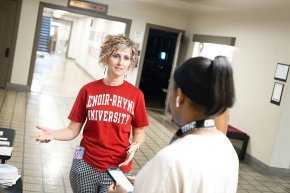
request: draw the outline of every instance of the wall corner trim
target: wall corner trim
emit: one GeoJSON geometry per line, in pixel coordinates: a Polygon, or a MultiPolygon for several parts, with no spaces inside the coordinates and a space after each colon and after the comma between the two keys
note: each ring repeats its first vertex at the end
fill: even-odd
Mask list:
{"type": "Polygon", "coordinates": [[[273,167],[267,165],[259,160],[248,154],[246,156],[245,163],[249,164],[251,166],[257,171],[262,173],[263,174],[274,176],[282,177],[287,176],[285,177],[289,176],[290,170],[290,169],[285,168],[281,168],[273,167]]]}
{"type": "Polygon", "coordinates": [[[11,83],[7,83],[6,85],[6,89],[8,90],[21,91],[30,91],[30,89],[31,87],[26,85],[16,84],[11,83]]]}

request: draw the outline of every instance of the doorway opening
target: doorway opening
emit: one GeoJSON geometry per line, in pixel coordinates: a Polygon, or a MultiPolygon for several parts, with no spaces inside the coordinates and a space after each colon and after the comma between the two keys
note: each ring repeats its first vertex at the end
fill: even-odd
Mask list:
{"type": "Polygon", "coordinates": [[[145,50],[143,53],[143,57],[140,62],[142,71],[141,71],[139,79],[139,87],[142,91],[144,95],[146,103],[146,107],[149,109],[163,112],[167,112],[167,101],[169,81],[178,59],[179,53],[179,48],[183,31],[176,29],[169,28],[147,24],[146,29],[144,40],[143,50],[145,50]]]}
{"type": "Polygon", "coordinates": [[[60,12],[61,10],[50,9],[48,8],[44,8],[43,14],[41,20],[39,36],[39,39],[37,49],[37,55],[39,55],[43,56],[45,52],[51,54],[59,54],[63,55],[67,58],[68,57],[67,52],[68,54],[69,41],[71,37],[71,31],[73,24],[73,19],[77,19],[84,16],[75,14],[73,15],[66,11],[62,11],[63,14],[67,14],[66,18],[57,17],[57,18],[52,15],[56,12],[60,12]]]}
{"type": "Polygon", "coordinates": [[[221,55],[225,56],[231,61],[232,61],[235,48],[234,46],[225,45],[221,44],[209,43],[198,42],[194,42],[194,45],[192,57],[202,56],[213,60],[216,56],[221,55]]]}
{"type": "Polygon", "coordinates": [[[39,10],[31,62],[28,83],[32,91],[42,92],[51,86],[49,78],[53,77],[54,68],[55,69],[63,68],[57,72],[61,72],[63,73],[58,75],[60,81],[59,84],[64,84],[61,82],[63,76],[67,75],[73,63],[93,79],[99,79],[103,77],[103,66],[98,64],[99,58],[100,46],[107,34],[123,34],[128,35],[131,27],[131,20],[108,15],[104,15],[82,10],[40,2],[39,10]],[[44,72],[43,69],[51,69],[48,71],[44,72]],[[46,62],[43,60],[54,60],[46,62]],[[42,72],[38,73],[41,68],[42,72]],[[42,68],[44,64],[46,68],[42,68]],[[43,65],[38,67],[38,65],[43,65]]]}
{"type": "Polygon", "coordinates": [[[194,46],[192,56],[193,57],[201,56],[211,58],[209,59],[214,59],[217,55],[221,55],[225,56],[231,61],[232,61],[234,52],[235,50],[235,45],[236,39],[235,37],[217,36],[210,35],[194,34],[193,37],[194,46]]]}

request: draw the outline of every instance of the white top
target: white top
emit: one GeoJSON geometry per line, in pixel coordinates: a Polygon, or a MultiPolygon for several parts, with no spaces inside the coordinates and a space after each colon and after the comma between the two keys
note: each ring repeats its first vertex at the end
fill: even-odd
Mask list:
{"type": "Polygon", "coordinates": [[[2,180],[13,179],[17,177],[18,173],[18,169],[14,166],[7,164],[0,164],[0,180],[2,180]]]}
{"type": "Polygon", "coordinates": [[[134,186],[134,193],[236,193],[237,189],[238,179],[239,162],[237,154],[228,138],[220,132],[213,135],[201,135],[191,134],[177,140],[163,149],[142,168],[138,174],[134,186]]]}

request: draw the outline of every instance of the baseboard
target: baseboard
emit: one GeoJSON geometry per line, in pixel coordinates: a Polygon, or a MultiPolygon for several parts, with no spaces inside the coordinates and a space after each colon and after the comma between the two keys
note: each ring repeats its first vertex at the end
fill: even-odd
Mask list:
{"type": "Polygon", "coordinates": [[[244,162],[255,169],[257,171],[263,174],[274,176],[284,177],[288,177],[290,173],[290,169],[282,168],[271,167],[267,165],[259,160],[248,154],[246,154],[244,162]]]}
{"type": "Polygon", "coordinates": [[[31,87],[26,85],[15,84],[11,83],[7,83],[6,86],[5,90],[6,89],[8,90],[21,91],[30,91],[31,87]]]}

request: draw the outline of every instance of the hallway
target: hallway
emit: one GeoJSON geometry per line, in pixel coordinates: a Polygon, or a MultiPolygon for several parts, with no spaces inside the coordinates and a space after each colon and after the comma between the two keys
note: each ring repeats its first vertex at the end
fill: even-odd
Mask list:
{"type": "MultiPolygon", "coordinates": [[[[66,60],[61,56],[58,55],[50,56],[46,54],[37,58],[33,83],[31,92],[19,92],[0,89],[0,127],[11,128],[16,129],[16,137],[12,157],[7,163],[17,167],[23,180],[23,193],[70,193],[69,172],[72,160],[73,150],[74,146],[79,143],[80,137],[68,142],[55,141],[47,144],[41,144],[28,137],[33,133],[37,132],[34,125],[39,125],[57,129],[62,128],[68,123],[67,117],[69,113],[75,97],[80,87],[87,82],[92,81],[91,77],[71,60],[66,60]]],[[[146,128],[146,139],[140,150],[135,156],[132,173],[136,174],[144,164],[158,152],[163,147],[168,144],[174,131],[174,127],[170,122],[170,118],[148,110],[150,126],[146,128]]],[[[240,162],[240,172],[238,193],[285,193],[290,192],[290,177],[277,177],[267,176],[259,173],[245,163],[240,162]]]]}

